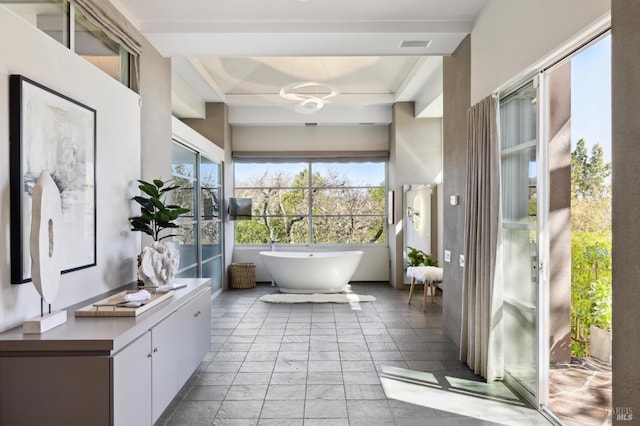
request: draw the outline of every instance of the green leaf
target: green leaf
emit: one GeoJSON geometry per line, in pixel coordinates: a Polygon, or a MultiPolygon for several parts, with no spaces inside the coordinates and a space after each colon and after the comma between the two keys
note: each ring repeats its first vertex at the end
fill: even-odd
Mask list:
{"type": "Polygon", "coordinates": [[[149,200],[149,199],[138,196],[136,196],[132,198],[135,201],[139,204],[144,208],[148,210],[153,210],[153,205],[149,200]]]}
{"type": "Polygon", "coordinates": [[[188,213],[190,209],[186,209],[180,208],[179,209],[175,209],[167,210],[167,212],[171,217],[172,219],[170,220],[174,220],[176,219],[183,214],[188,213]]]}
{"type": "Polygon", "coordinates": [[[161,211],[156,214],[157,219],[156,220],[164,224],[168,223],[171,220],[169,215],[166,212],[162,211],[161,211]]]}
{"type": "Polygon", "coordinates": [[[153,220],[153,213],[146,209],[141,209],[141,216],[150,221],[153,220]]]}
{"type": "Polygon", "coordinates": [[[130,218],[130,222],[135,225],[148,225],[150,224],[150,220],[147,218],[140,216],[135,216],[137,217],[132,217],[130,218]]]}
{"type": "Polygon", "coordinates": [[[158,179],[154,179],[153,182],[157,188],[162,188],[164,186],[164,182],[162,180],[158,179]]]}
{"type": "Polygon", "coordinates": [[[161,200],[155,197],[151,197],[150,201],[157,209],[161,210],[165,210],[165,207],[161,200]]]}
{"type": "Polygon", "coordinates": [[[152,197],[156,197],[156,199],[160,195],[158,190],[154,185],[150,184],[141,184],[140,186],[139,184],[139,189],[148,195],[152,197]]]}

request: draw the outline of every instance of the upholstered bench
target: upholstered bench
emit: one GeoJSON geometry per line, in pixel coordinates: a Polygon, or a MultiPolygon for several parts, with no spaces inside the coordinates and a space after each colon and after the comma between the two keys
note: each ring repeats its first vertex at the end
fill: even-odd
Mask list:
{"type": "Polygon", "coordinates": [[[425,313],[427,309],[427,299],[428,293],[431,293],[431,300],[433,303],[436,284],[441,283],[443,279],[443,269],[439,267],[429,266],[411,266],[407,268],[407,275],[411,280],[411,284],[408,303],[410,304],[416,283],[421,283],[424,285],[423,310],[425,313]]]}

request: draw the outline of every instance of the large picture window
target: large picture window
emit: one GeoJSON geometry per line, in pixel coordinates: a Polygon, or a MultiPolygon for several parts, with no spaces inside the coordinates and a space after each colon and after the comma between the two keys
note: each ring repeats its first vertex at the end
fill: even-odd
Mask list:
{"type": "Polygon", "coordinates": [[[266,244],[273,240],[280,244],[372,244],[386,243],[386,163],[382,161],[338,162],[316,161],[293,161],[289,162],[235,162],[235,197],[252,199],[252,218],[248,221],[237,221],[235,237],[237,244],[266,244]]]}

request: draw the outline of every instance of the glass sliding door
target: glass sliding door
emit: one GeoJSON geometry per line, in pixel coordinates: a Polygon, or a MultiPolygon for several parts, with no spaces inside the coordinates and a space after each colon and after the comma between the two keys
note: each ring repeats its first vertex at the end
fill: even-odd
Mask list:
{"type": "Polygon", "coordinates": [[[222,287],[223,256],[222,249],[222,224],[220,210],[222,197],[221,174],[221,165],[200,155],[199,160],[200,203],[199,210],[199,215],[201,258],[201,277],[212,278],[212,291],[214,292],[222,287]]]}
{"type": "Polygon", "coordinates": [[[173,194],[173,202],[190,210],[187,214],[181,216],[178,221],[179,228],[175,231],[176,237],[174,238],[180,253],[180,262],[177,277],[194,278],[199,276],[199,258],[197,242],[198,238],[197,211],[196,187],[197,183],[197,153],[179,144],[174,143],[172,151],[172,175],[175,184],[180,187],[173,194]]]}
{"type": "Polygon", "coordinates": [[[528,399],[537,403],[539,359],[538,342],[539,285],[538,274],[538,216],[537,125],[536,90],[531,82],[500,101],[500,130],[502,181],[502,235],[504,290],[504,358],[507,380],[515,384],[528,399]]]}
{"type": "Polygon", "coordinates": [[[212,293],[222,288],[223,272],[223,231],[220,213],[220,202],[222,198],[222,187],[221,183],[222,165],[207,158],[201,154],[178,143],[174,143],[172,157],[173,157],[172,172],[175,183],[181,187],[174,194],[174,203],[190,208],[190,212],[179,219],[179,226],[174,239],[181,254],[178,277],[196,277],[211,278],[212,293]]]}

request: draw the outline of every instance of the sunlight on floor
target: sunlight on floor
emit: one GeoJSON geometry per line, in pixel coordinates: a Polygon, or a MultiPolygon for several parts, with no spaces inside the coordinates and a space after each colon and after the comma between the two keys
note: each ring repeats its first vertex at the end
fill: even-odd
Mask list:
{"type": "Polygon", "coordinates": [[[384,365],[380,378],[386,397],[417,405],[485,421],[511,425],[540,424],[549,424],[548,420],[524,402],[502,382],[487,383],[449,376],[438,377],[434,374],[384,365]]]}

